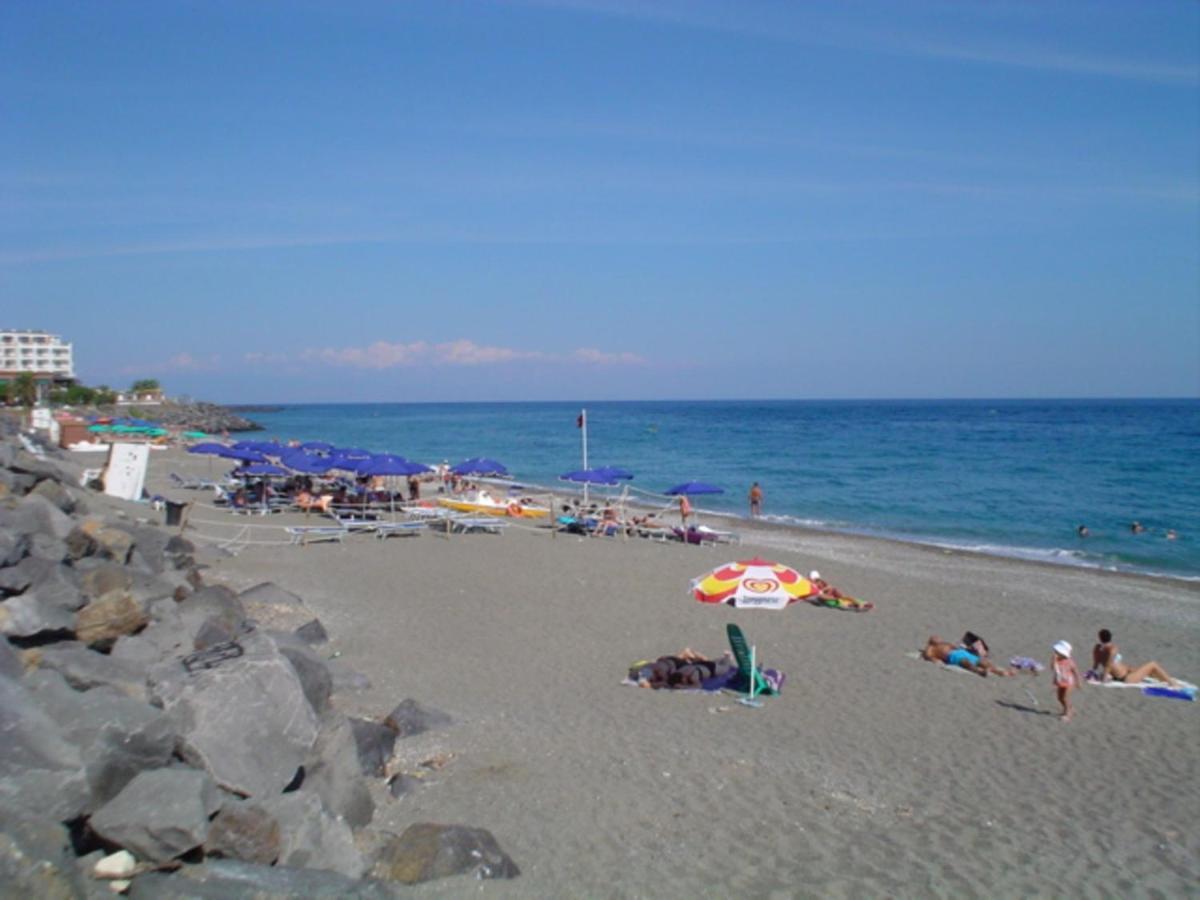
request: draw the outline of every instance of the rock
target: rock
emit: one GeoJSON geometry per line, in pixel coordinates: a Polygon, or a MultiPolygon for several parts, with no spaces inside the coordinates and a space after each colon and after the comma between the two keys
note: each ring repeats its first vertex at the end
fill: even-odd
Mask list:
{"type": "Polygon", "coordinates": [[[111,649],[109,655],[111,659],[127,662],[136,666],[143,671],[161,662],[168,656],[176,652],[174,647],[168,653],[161,649],[144,635],[155,626],[151,625],[148,629],[137,635],[119,637],[111,649]]]}
{"type": "Polygon", "coordinates": [[[246,630],[246,613],[236,594],[224,586],[210,586],[199,589],[177,604],[176,608],[181,620],[181,626],[186,631],[189,641],[194,638],[203,624],[211,618],[216,618],[223,627],[232,634],[238,634],[246,630]]]}
{"type": "Polygon", "coordinates": [[[54,564],[44,559],[25,557],[15,564],[0,570],[0,592],[8,594],[17,594],[22,593],[39,580],[44,579],[52,570],[56,568],[54,564]]]}
{"type": "Polygon", "coordinates": [[[317,736],[317,717],[306,697],[293,667],[266,636],[252,634],[242,639],[243,656],[222,660],[211,669],[199,669],[189,675],[178,660],[168,660],[150,669],[151,699],[167,711],[180,735],[179,751],[185,760],[210,772],[222,788],[245,796],[260,797],[277,795],[291,782],[317,736]]]}
{"type": "Polygon", "coordinates": [[[27,553],[30,541],[30,535],[7,530],[4,522],[0,520],[0,566],[10,566],[19,562],[27,553]]]}
{"type": "Polygon", "coordinates": [[[278,859],[281,849],[281,834],[279,825],[273,816],[260,806],[250,803],[227,802],[213,820],[204,848],[206,854],[260,864],[271,865],[278,859]]]}
{"type": "Polygon", "coordinates": [[[132,574],[124,567],[109,560],[88,559],[81,561],[76,567],[80,574],[80,589],[88,599],[95,599],[115,590],[128,590],[133,584],[132,574]]]}
{"type": "Polygon", "coordinates": [[[77,817],[90,807],[91,797],[79,749],[66,738],[62,728],[43,711],[32,694],[22,683],[6,677],[0,677],[0,733],[3,737],[3,750],[0,754],[0,811],[45,821],[61,822],[77,817]]]}
{"type": "Polygon", "coordinates": [[[112,687],[100,687],[84,692],[73,689],[59,673],[43,670],[29,674],[25,681],[38,705],[61,726],[67,739],[80,748],[93,801],[97,806],[115,797],[140,772],[165,767],[172,760],[175,737],[170,721],[160,710],[132,698],[112,687]]]}
{"type": "Polygon", "coordinates": [[[304,647],[284,645],[279,648],[284,657],[291,663],[302,685],[305,695],[315,712],[320,715],[328,708],[333,682],[332,677],[324,661],[313,652],[304,647]]]}
{"type": "Polygon", "coordinates": [[[0,677],[6,677],[19,680],[24,674],[24,667],[18,654],[12,647],[6,638],[0,636],[0,677]]]}
{"type": "Polygon", "coordinates": [[[387,783],[389,794],[394,798],[399,798],[415,790],[421,784],[418,779],[406,774],[400,773],[389,779],[387,783]]]}
{"type": "Polygon", "coordinates": [[[383,724],[395,731],[398,737],[403,738],[413,736],[435,728],[451,725],[453,721],[450,716],[442,712],[421,707],[416,700],[409,698],[397,705],[385,719],[383,724]]]}
{"type": "Polygon", "coordinates": [[[64,540],[75,526],[74,520],[66,514],[47,498],[36,493],[32,493],[23,498],[15,511],[18,518],[17,528],[30,534],[40,533],[64,540]]]}
{"type": "Polygon", "coordinates": [[[395,731],[379,723],[363,719],[349,718],[356,744],[360,768],[363,775],[374,777],[382,777],[385,773],[387,763],[393,754],[396,737],[395,731]]]}
{"type": "Polygon", "coordinates": [[[135,878],[129,893],[131,900],[285,900],[289,898],[305,898],[309,900],[397,900],[401,895],[396,886],[377,881],[352,879],[332,872],[308,868],[256,865],[228,859],[207,860],[202,866],[187,867],[174,874],[150,872],[135,878]]]}
{"type": "Polygon", "coordinates": [[[114,590],[88,604],[76,614],[75,625],[76,638],[94,647],[109,647],[122,635],[134,634],[147,624],[148,616],[127,590],[114,590]]]}
{"type": "Polygon", "coordinates": [[[195,553],[195,545],[189,540],[179,535],[173,535],[168,538],[167,543],[164,549],[167,554],[177,556],[189,556],[195,553]]]}
{"type": "Polygon", "coordinates": [[[169,860],[203,844],[209,829],[209,818],[220,806],[216,786],[206,773],[187,768],[161,768],[140,773],[115,797],[98,810],[89,821],[91,829],[107,841],[130,850],[139,857],[158,862],[169,860]]]}
{"type": "Polygon", "coordinates": [[[236,637],[236,633],[231,630],[217,617],[209,617],[200,627],[193,640],[193,648],[198,651],[205,650],[220,644],[229,642],[236,637]]]}
{"type": "Polygon", "coordinates": [[[47,479],[38,482],[29,494],[42,497],[50,502],[63,513],[70,514],[75,510],[75,498],[57,481],[47,479]]]}
{"type": "MultiPolygon", "coordinates": [[[[66,566],[49,563],[49,567],[34,582],[26,592],[26,596],[35,596],[39,602],[47,603],[70,612],[74,612],[86,604],[86,599],[79,589],[74,572],[66,566]]],[[[44,563],[49,561],[40,560],[44,563]]]]}
{"type": "Polygon", "coordinates": [[[165,566],[164,556],[170,535],[157,526],[139,525],[127,528],[134,540],[134,548],[130,558],[130,564],[148,572],[163,573],[165,566]]]}
{"type": "Polygon", "coordinates": [[[357,744],[349,720],[339,715],[331,715],[322,720],[320,732],[305,764],[305,779],[301,790],[316,793],[328,813],[349,823],[351,827],[358,828],[369,824],[374,814],[374,804],[369,789],[362,779],[357,744]]]}
{"type": "Polygon", "coordinates": [[[295,636],[307,644],[316,645],[328,642],[328,634],[319,619],[315,618],[297,628],[294,632],[295,636]]]}
{"type": "Polygon", "coordinates": [[[129,878],[135,874],[137,867],[137,859],[126,850],[121,850],[103,857],[94,864],[91,870],[93,877],[100,879],[124,879],[129,878]]]}
{"type": "Polygon", "coordinates": [[[311,793],[293,792],[262,801],[264,806],[280,825],[282,843],[278,865],[329,870],[353,878],[361,877],[367,867],[355,844],[350,825],[325,813],[319,798],[311,793]]]}
{"type": "Polygon", "coordinates": [[[0,634],[15,637],[32,637],[37,635],[71,631],[75,623],[75,615],[70,611],[62,608],[50,602],[40,600],[36,594],[32,592],[9,598],[0,603],[0,634]]]}
{"type": "Polygon", "coordinates": [[[134,539],[128,531],[114,526],[106,526],[93,529],[89,533],[97,548],[97,554],[123,564],[127,563],[134,546],[134,539]]]}
{"type": "Polygon", "coordinates": [[[71,530],[65,538],[70,558],[74,560],[79,560],[94,555],[98,546],[89,533],[82,528],[77,526],[71,530]]]}
{"type": "Polygon", "coordinates": [[[500,848],[492,834],[486,830],[457,825],[442,825],[430,823],[418,823],[408,827],[403,834],[384,845],[371,871],[374,878],[413,884],[453,875],[471,873],[479,879],[513,878],[520,874],[518,867],[500,848]]]}
{"type": "Polygon", "coordinates": [[[68,555],[66,543],[61,539],[45,534],[37,534],[32,536],[28,550],[29,556],[55,563],[62,562],[68,555]]]}
{"type": "Polygon", "coordinates": [[[72,900],[85,895],[85,888],[75,868],[68,830],[60,824],[21,817],[0,810],[0,894],[7,897],[35,900],[72,900]]]}
{"type": "Polygon", "coordinates": [[[306,609],[301,598],[283,589],[274,583],[262,583],[242,592],[239,596],[246,615],[258,623],[260,627],[290,631],[312,620],[312,612],[306,609]]]}
{"type": "Polygon", "coordinates": [[[70,641],[57,643],[40,648],[38,663],[39,668],[61,674],[67,683],[76,691],[87,691],[100,687],[110,687],[134,700],[145,703],[147,698],[145,669],[137,664],[90,649],[82,642],[70,641]]]}

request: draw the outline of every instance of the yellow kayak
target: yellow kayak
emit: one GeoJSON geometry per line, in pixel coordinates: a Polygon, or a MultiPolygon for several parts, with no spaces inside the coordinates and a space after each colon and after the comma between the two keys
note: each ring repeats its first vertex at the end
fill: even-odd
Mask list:
{"type": "Polygon", "coordinates": [[[548,516],[550,511],[548,508],[518,501],[502,502],[488,495],[461,498],[439,497],[438,504],[443,507],[462,512],[500,517],[542,518],[548,516]]]}

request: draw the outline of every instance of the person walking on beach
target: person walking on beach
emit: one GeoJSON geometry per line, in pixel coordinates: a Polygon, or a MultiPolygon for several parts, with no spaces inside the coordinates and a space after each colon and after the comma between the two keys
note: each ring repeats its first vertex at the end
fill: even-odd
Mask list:
{"type": "Polygon", "coordinates": [[[757,517],[761,515],[761,509],[764,493],[757,480],[752,485],[749,491],[749,508],[751,517],[757,517]]]}
{"type": "Polygon", "coordinates": [[[1061,719],[1064,723],[1070,721],[1073,712],[1070,699],[1071,692],[1082,683],[1078,669],[1074,661],[1071,657],[1072,645],[1063,639],[1053,645],[1053,655],[1051,666],[1057,697],[1062,707],[1061,719]]]}

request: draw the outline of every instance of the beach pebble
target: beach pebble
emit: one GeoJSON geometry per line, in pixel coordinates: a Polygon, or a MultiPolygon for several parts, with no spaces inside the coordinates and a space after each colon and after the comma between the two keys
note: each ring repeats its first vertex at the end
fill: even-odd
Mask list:
{"type": "Polygon", "coordinates": [[[93,876],[100,879],[122,879],[127,878],[135,872],[138,860],[128,851],[123,849],[106,856],[96,862],[92,869],[93,876]]]}

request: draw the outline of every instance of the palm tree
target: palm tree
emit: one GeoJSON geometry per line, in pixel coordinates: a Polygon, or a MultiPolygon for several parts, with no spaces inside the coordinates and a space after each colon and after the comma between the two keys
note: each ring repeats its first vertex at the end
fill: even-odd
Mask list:
{"type": "Polygon", "coordinates": [[[10,401],[26,407],[32,407],[37,403],[39,394],[38,385],[34,375],[30,372],[24,372],[17,375],[8,385],[8,396],[10,401]]]}

